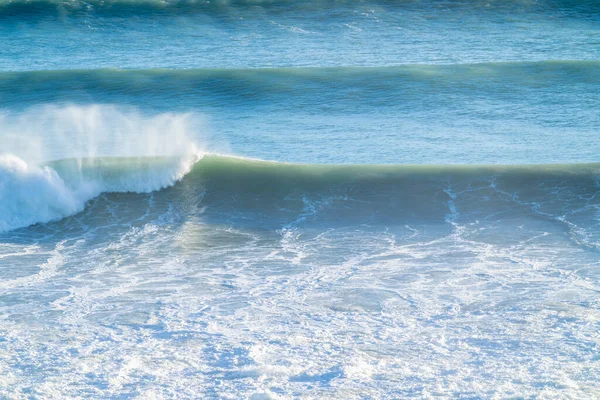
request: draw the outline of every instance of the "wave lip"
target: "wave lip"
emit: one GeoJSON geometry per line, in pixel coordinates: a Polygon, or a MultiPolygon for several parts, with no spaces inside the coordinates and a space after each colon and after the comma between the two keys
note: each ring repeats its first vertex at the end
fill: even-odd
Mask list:
{"type": "Polygon", "coordinates": [[[435,199],[448,199],[447,190],[477,193],[477,190],[497,189],[502,188],[506,193],[546,197],[554,191],[571,192],[596,192],[600,184],[600,163],[558,164],[487,165],[475,164],[316,164],[289,163],[207,154],[191,170],[182,182],[191,187],[203,186],[211,193],[217,194],[225,198],[282,199],[293,193],[300,195],[313,194],[320,196],[343,195],[368,203],[381,200],[385,202],[416,200],[415,205],[427,207],[435,199]]]}

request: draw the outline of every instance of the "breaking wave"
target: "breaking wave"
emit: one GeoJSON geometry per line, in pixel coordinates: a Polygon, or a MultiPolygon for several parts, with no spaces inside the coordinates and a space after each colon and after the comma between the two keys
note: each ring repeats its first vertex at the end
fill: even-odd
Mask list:
{"type": "Polygon", "coordinates": [[[318,165],[281,163],[226,156],[191,154],[185,157],[148,157],[68,159],[32,166],[13,156],[3,156],[0,161],[0,227],[3,231],[58,219],[83,211],[86,202],[102,193],[127,192],[145,193],[165,189],[170,203],[184,202],[192,188],[207,206],[218,206],[230,214],[245,211],[274,215],[281,210],[301,211],[310,199],[328,203],[328,212],[332,219],[376,218],[382,221],[403,220],[447,220],[457,208],[486,215],[494,213],[514,214],[515,218],[524,210],[557,219],[583,207],[596,207],[600,164],[481,166],[433,165],[318,165]]]}

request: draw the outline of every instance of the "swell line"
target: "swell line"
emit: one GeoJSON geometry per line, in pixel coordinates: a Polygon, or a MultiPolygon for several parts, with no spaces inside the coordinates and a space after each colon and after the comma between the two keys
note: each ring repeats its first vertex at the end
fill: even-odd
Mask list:
{"type": "Polygon", "coordinates": [[[509,12],[518,10],[525,12],[545,12],[549,10],[558,10],[584,14],[596,13],[600,7],[600,3],[595,1],[580,2],[573,0],[545,0],[532,2],[528,0],[454,0],[450,1],[436,0],[421,1],[407,0],[364,0],[360,1],[344,0],[304,0],[300,1],[282,0],[81,0],[1,0],[0,5],[0,17],[17,18],[59,16],[71,15],[76,16],[88,16],[92,14],[102,16],[118,16],[172,14],[181,15],[199,13],[216,16],[227,15],[247,16],[253,13],[296,13],[337,11],[344,7],[377,8],[381,11],[440,10],[472,10],[509,12]]]}
{"type": "Polygon", "coordinates": [[[318,92],[344,93],[345,99],[352,99],[345,94],[358,89],[363,101],[387,100],[397,95],[412,92],[425,96],[432,91],[457,89],[475,91],[493,87],[495,92],[505,90],[528,90],[563,84],[567,92],[577,84],[586,84],[587,90],[600,83],[600,61],[556,60],[535,62],[505,62],[474,64],[422,65],[404,65],[389,67],[270,68],[244,69],[163,69],[125,70],[113,69],[0,72],[0,94],[7,104],[25,102],[87,101],[96,94],[101,97],[149,95],[167,100],[176,95],[178,100],[191,96],[196,99],[203,97],[219,102],[225,99],[231,104],[245,103],[267,96],[289,96],[306,97],[318,92]]]}

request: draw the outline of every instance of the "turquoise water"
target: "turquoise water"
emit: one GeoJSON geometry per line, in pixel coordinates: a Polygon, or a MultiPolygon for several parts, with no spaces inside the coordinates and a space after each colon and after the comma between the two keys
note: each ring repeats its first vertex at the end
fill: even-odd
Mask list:
{"type": "Polygon", "coordinates": [[[0,398],[267,398],[599,398],[600,291],[600,163],[600,3],[561,0],[467,1],[124,1],[0,0],[0,398]]]}

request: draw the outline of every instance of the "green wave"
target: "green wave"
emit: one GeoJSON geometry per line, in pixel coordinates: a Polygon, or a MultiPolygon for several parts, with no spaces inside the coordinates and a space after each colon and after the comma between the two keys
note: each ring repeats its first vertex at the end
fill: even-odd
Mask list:
{"type": "MultiPolygon", "coordinates": [[[[278,191],[320,191],[329,192],[349,189],[377,193],[374,189],[387,187],[392,190],[423,187],[441,189],[455,185],[462,187],[477,184],[489,185],[493,182],[512,191],[520,190],[529,191],[539,188],[544,190],[559,184],[563,188],[597,188],[600,177],[600,163],[560,164],[484,165],[463,165],[391,164],[343,164],[335,165],[290,163],[208,154],[196,162],[179,184],[186,186],[204,186],[212,189],[252,193],[278,191]]],[[[129,176],[134,170],[155,171],[178,162],[178,157],[135,157],[127,158],[105,157],[101,158],[60,160],[47,163],[62,176],[68,176],[74,171],[84,177],[101,175],[117,178],[122,175],[129,176]]],[[[405,195],[411,191],[399,191],[405,195]]]]}
{"type": "Polygon", "coordinates": [[[492,93],[513,92],[517,90],[534,90],[563,85],[567,92],[577,84],[584,84],[589,88],[600,84],[600,61],[550,60],[535,62],[508,62],[473,64],[433,65],[404,65],[388,67],[280,68],[236,69],[174,69],[121,70],[117,69],[0,72],[0,93],[6,105],[16,103],[80,101],[112,101],[124,96],[133,100],[141,96],[152,96],[151,100],[189,99],[193,102],[203,98],[207,101],[247,104],[251,101],[278,96],[288,100],[291,95],[298,98],[314,97],[314,93],[332,93],[341,96],[339,100],[350,101],[354,99],[367,102],[391,102],[400,95],[422,97],[430,93],[444,91],[469,92],[487,92],[493,87],[492,93]]]}

